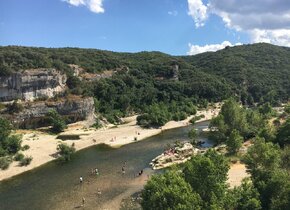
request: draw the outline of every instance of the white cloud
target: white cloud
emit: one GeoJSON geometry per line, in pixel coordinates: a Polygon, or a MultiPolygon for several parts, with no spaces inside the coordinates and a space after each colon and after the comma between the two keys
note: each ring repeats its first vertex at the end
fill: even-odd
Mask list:
{"type": "Polygon", "coordinates": [[[290,0],[208,0],[208,4],[206,5],[200,0],[188,0],[188,4],[189,8],[193,8],[189,14],[193,17],[196,26],[201,26],[209,15],[213,14],[221,17],[226,26],[231,29],[245,32],[249,34],[252,42],[266,42],[286,46],[290,46],[290,0]],[[197,11],[204,11],[202,12],[195,12],[197,11]],[[197,8],[203,8],[200,10],[197,8]]]}
{"type": "Polygon", "coordinates": [[[202,0],[188,0],[188,10],[189,8],[188,14],[194,19],[195,25],[197,28],[203,26],[207,18],[207,6],[203,4],[202,0]]]}
{"type": "Polygon", "coordinates": [[[250,32],[251,38],[254,43],[259,42],[263,42],[270,43],[283,46],[286,46],[290,47],[290,31],[289,29],[285,29],[267,30],[262,30],[256,29],[251,31],[250,32]]]}
{"type": "Polygon", "coordinates": [[[179,13],[175,10],[173,11],[168,11],[168,14],[173,16],[177,16],[178,14],[179,13]]]}
{"type": "Polygon", "coordinates": [[[228,46],[232,46],[241,45],[241,43],[231,44],[231,42],[227,41],[225,41],[220,44],[216,44],[206,45],[202,46],[189,44],[189,52],[186,53],[189,55],[193,55],[210,51],[214,52],[219,50],[223,49],[228,46]]]}
{"type": "Polygon", "coordinates": [[[105,9],[104,11],[103,4],[103,0],[62,0],[64,1],[71,5],[76,6],[85,6],[91,11],[95,13],[104,13],[105,9]]]}

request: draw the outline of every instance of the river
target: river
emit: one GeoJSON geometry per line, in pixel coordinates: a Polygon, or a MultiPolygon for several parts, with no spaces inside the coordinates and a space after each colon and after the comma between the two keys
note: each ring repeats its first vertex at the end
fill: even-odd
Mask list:
{"type": "MultiPolygon", "coordinates": [[[[191,126],[167,130],[160,134],[138,142],[127,145],[117,149],[111,148],[105,145],[98,145],[80,151],[76,153],[72,161],[62,164],[56,161],[51,162],[31,171],[26,172],[10,179],[0,182],[0,210],[37,210],[82,209],[81,204],[83,196],[85,199],[85,209],[106,209],[118,208],[119,202],[122,198],[127,197],[131,194],[142,189],[142,187],[148,176],[154,172],[149,167],[150,161],[158,155],[161,154],[168,144],[172,144],[178,140],[188,140],[187,133],[193,127],[191,126]],[[91,175],[91,168],[99,168],[100,176],[91,175]],[[136,178],[135,174],[144,168],[145,174],[141,177],[136,178]],[[121,168],[126,160],[126,174],[121,174],[121,168]],[[83,176],[84,182],[80,185],[79,180],[79,176],[83,176]],[[98,190],[102,193],[98,194],[98,190]]],[[[198,135],[199,140],[205,141],[204,146],[211,146],[211,142],[204,136],[198,135]]],[[[208,126],[208,122],[201,122],[194,125],[199,130],[208,126]]]]}

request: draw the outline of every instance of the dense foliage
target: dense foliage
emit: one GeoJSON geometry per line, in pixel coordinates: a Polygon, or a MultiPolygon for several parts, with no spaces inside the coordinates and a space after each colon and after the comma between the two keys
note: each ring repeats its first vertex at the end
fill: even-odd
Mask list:
{"type": "Polygon", "coordinates": [[[65,162],[70,161],[72,157],[72,156],[75,152],[75,148],[72,144],[72,146],[70,146],[64,143],[60,143],[62,144],[58,144],[57,149],[58,152],[60,156],[59,160],[65,162]]]}
{"type": "Polygon", "coordinates": [[[0,117],[0,168],[3,169],[3,170],[8,168],[13,159],[12,160],[12,156],[16,154],[21,148],[21,139],[19,135],[12,135],[12,126],[9,121],[0,117]]]}
{"type": "Polygon", "coordinates": [[[12,127],[10,123],[6,120],[2,118],[0,118],[0,157],[2,157],[8,155],[12,155],[18,152],[21,148],[21,140],[19,136],[17,135],[11,135],[12,127]]]}
{"type": "Polygon", "coordinates": [[[153,119],[148,114],[142,118],[145,125],[151,122],[156,125],[162,125],[165,120],[172,119],[177,120],[185,118],[189,113],[182,108],[184,102],[202,106],[206,105],[208,101],[213,102],[220,101],[229,97],[233,96],[241,100],[243,104],[263,103],[268,102],[273,105],[288,99],[290,94],[290,64],[289,60],[290,54],[289,48],[280,47],[267,44],[256,44],[243,46],[230,47],[214,53],[205,53],[194,56],[172,56],[158,52],[122,53],[90,49],[66,48],[38,48],[13,46],[5,47],[0,47],[0,75],[7,75],[20,70],[32,68],[52,67],[67,73],[68,77],[67,85],[72,93],[76,94],[94,96],[98,102],[98,110],[111,122],[116,122],[119,117],[134,113],[145,113],[163,104],[171,114],[159,113],[162,119],[153,119]],[[116,70],[112,77],[88,82],[75,76],[68,64],[77,64],[87,72],[102,72],[106,70],[116,70]],[[175,103],[179,109],[170,110],[170,106],[175,103]]]}
{"type": "MultiPolygon", "coordinates": [[[[164,197],[162,201],[175,200],[182,202],[180,194],[175,194],[169,195],[167,190],[172,188],[177,192],[185,192],[187,198],[195,197],[201,199],[198,203],[196,199],[191,203],[197,209],[218,209],[241,210],[279,210],[290,209],[290,173],[289,116],[287,106],[284,113],[279,117],[275,119],[272,115],[272,108],[267,104],[260,107],[255,110],[245,109],[232,99],[228,99],[223,106],[220,115],[211,122],[215,125],[213,133],[219,137],[223,137],[228,147],[228,151],[232,153],[236,153],[246,137],[251,133],[252,142],[253,144],[241,158],[251,176],[243,180],[241,186],[230,189],[226,183],[228,170],[229,169],[228,160],[225,155],[219,154],[214,150],[210,149],[203,155],[197,155],[192,157],[188,162],[176,169],[170,169],[169,173],[173,174],[176,176],[155,175],[152,181],[148,182],[144,189],[142,207],[153,207],[162,202],[157,199],[157,195],[164,197]],[[189,183],[190,189],[184,187],[184,186],[189,183]],[[175,182],[171,182],[173,178],[175,182]],[[179,188],[178,185],[183,186],[179,188]]],[[[177,203],[167,203],[163,205],[163,209],[175,209],[177,203]]],[[[184,201],[184,205],[188,204],[184,201]]]]}
{"type": "Polygon", "coordinates": [[[67,126],[64,120],[58,113],[56,110],[53,109],[49,111],[47,115],[49,121],[52,127],[51,126],[51,131],[54,133],[58,133],[62,132],[66,127],[67,129],[67,126]]]}

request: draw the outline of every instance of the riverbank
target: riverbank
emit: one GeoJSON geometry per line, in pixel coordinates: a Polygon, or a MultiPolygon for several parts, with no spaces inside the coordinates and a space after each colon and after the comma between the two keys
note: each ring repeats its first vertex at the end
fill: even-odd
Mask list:
{"type": "MultiPolygon", "coordinates": [[[[62,135],[80,135],[80,140],[70,140],[62,141],[58,139],[56,135],[52,135],[36,130],[20,130],[16,132],[23,135],[23,145],[29,145],[30,149],[22,153],[26,155],[34,157],[31,164],[25,167],[20,167],[17,162],[14,161],[7,170],[0,171],[0,181],[33,169],[55,159],[56,150],[57,146],[61,141],[71,145],[73,142],[77,151],[95,145],[103,143],[113,147],[119,147],[134,142],[136,137],[138,142],[139,141],[158,134],[165,130],[176,128],[188,125],[192,116],[182,121],[171,121],[160,128],[145,129],[137,125],[136,124],[136,116],[135,116],[124,119],[127,124],[98,129],[87,129],[83,127],[85,122],[81,122],[69,125],[69,128],[62,133],[62,135]]],[[[197,121],[197,122],[209,120],[214,116],[218,114],[219,110],[217,109],[208,109],[210,110],[198,111],[197,115],[204,115],[205,117],[197,121]]]]}

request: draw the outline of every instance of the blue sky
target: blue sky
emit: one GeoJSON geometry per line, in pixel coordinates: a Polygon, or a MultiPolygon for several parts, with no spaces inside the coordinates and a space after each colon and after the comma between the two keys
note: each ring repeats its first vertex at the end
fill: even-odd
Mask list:
{"type": "MultiPolygon", "coordinates": [[[[271,36],[274,36],[277,30],[284,30],[287,36],[287,26],[280,26],[280,28],[270,29],[258,27],[247,28],[243,22],[230,15],[234,12],[234,4],[231,9],[222,7],[217,0],[105,0],[0,0],[0,45],[4,46],[9,45],[37,46],[46,47],[70,47],[93,48],[124,52],[151,51],[159,51],[176,55],[195,54],[203,51],[220,49],[226,45],[234,45],[238,43],[250,43],[263,41],[273,43],[271,36]]],[[[258,18],[261,13],[257,14],[253,3],[253,12],[258,18]]],[[[279,7],[277,13],[281,14],[283,8],[279,7]]],[[[288,42],[284,43],[274,43],[287,46],[288,42]]],[[[236,0],[231,1],[237,4],[242,4],[236,0]]],[[[242,18],[244,13],[240,11],[242,18]]],[[[221,2],[226,0],[218,0],[221,2]]]]}

